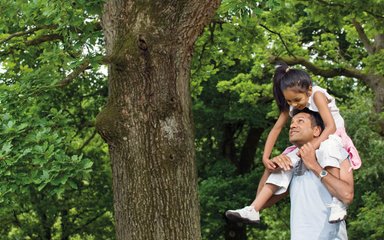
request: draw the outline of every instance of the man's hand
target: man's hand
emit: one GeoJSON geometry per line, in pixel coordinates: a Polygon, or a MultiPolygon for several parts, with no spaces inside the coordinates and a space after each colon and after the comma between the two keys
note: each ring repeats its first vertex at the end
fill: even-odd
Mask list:
{"type": "Polygon", "coordinates": [[[292,162],[290,158],[286,155],[284,154],[280,154],[280,155],[273,158],[269,161],[271,162],[281,169],[284,169],[282,170],[287,171],[291,169],[292,167],[292,162]]]}
{"type": "Polygon", "coordinates": [[[313,145],[310,142],[305,144],[300,148],[299,152],[299,155],[303,161],[303,162],[308,169],[313,171],[314,170],[318,169],[319,167],[321,168],[316,159],[315,149],[313,145]]]}

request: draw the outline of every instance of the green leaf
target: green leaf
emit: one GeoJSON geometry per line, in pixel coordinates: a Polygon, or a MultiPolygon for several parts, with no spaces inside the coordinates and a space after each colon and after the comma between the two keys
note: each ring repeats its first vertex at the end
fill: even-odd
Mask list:
{"type": "Polygon", "coordinates": [[[73,189],[78,189],[78,188],[77,184],[73,181],[72,180],[68,180],[68,182],[69,186],[73,189]]]}
{"type": "Polygon", "coordinates": [[[7,142],[3,144],[2,147],[1,151],[1,155],[3,155],[3,157],[8,154],[12,151],[12,143],[8,142],[7,142]]]}

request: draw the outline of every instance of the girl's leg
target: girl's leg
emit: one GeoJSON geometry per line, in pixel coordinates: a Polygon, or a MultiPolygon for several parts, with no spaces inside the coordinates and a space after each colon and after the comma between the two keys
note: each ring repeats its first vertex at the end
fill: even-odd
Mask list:
{"type": "Polygon", "coordinates": [[[268,201],[274,194],[278,189],[278,186],[272,184],[268,184],[268,183],[263,185],[260,191],[259,190],[260,186],[259,185],[258,192],[258,193],[256,197],[250,206],[254,207],[256,211],[260,211],[265,206],[268,201]]]}
{"type": "Polygon", "coordinates": [[[241,209],[233,210],[227,210],[225,214],[229,220],[241,222],[249,224],[258,224],[260,220],[259,212],[263,207],[278,188],[277,186],[270,184],[265,183],[270,175],[270,174],[266,169],[263,175],[259,182],[257,193],[256,197],[252,204],[241,209]]]}
{"type": "Polygon", "coordinates": [[[266,169],[265,169],[263,174],[259,182],[256,195],[257,196],[265,184],[267,180],[271,173],[266,169]]]}

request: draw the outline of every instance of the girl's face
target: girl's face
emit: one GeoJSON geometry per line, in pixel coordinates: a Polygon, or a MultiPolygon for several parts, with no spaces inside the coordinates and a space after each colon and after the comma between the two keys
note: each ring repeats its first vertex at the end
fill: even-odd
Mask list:
{"type": "Polygon", "coordinates": [[[302,92],[297,90],[297,88],[288,88],[283,91],[283,93],[284,97],[288,104],[296,109],[301,110],[305,108],[306,107],[312,92],[312,88],[310,87],[307,92],[302,92]]]}

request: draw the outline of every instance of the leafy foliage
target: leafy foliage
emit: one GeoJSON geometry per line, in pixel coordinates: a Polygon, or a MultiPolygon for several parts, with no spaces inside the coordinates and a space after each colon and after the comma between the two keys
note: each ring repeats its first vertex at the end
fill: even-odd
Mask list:
{"type": "Polygon", "coordinates": [[[102,53],[100,46],[103,42],[99,24],[99,17],[102,1],[31,1],[27,4],[22,1],[0,1],[2,16],[0,17],[1,65],[2,74],[0,78],[1,87],[0,100],[2,107],[0,111],[1,122],[0,173],[0,218],[1,225],[0,234],[3,239],[67,239],[71,237],[94,239],[113,239],[111,180],[106,147],[93,128],[93,121],[104,101],[106,85],[105,76],[99,72],[102,53]]]}
{"type": "MultiPolygon", "coordinates": [[[[350,239],[383,239],[384,233],[382,218],[384,197],[382,155],[384,148],[381,126],[384,116],[382,111],[373,111],[376,91],[366,81],[341,74],[346,69],[353,69],[362,74],[383,76],[383,52],[379,37],[383,30],[382,1],[331,1],[274,0],[252,1],[224,0],[216,16],[196,43],[191,74],[191,88],[196,131],[196,144],[203,239],[224,239],[227,226],[223,214],[225,210],[244,206],[253,199],[263,167],[260,160],[265,139],[278,114],[272,95],[273,58],[285,58],[292,61],[295,66],[309,71],[315,82],[333,94],[345,119],[348,133],[354,141],[363,160],[363,167],[355,172],[355,199],[348,211],[348,231],[350,239]],[[364,33],[374,50],[370,51],[357,29],[359,25],[364,27],[364,33]],[[326,70],[336,70],[340,73],[329,77],[326,70]]],[[[111,176],[106,147],[93,128],[95,117],[104,103],[108,91],[101,58],[104,53],[100,17],[103,1],[95,0],[52,1],[36,0],[25,2],[0,0],[0,72],[0,135],[0,239],[114,239],[111,176]]],[[[263,224],[258,228],[246,228],[247,239],[289,239],[289,201],[285,200],[273,207],[262,212],[263,224]]],[[[279,154],[288,144],[286,131],[280,137],[273,154],[279,154]]]]}

